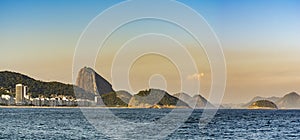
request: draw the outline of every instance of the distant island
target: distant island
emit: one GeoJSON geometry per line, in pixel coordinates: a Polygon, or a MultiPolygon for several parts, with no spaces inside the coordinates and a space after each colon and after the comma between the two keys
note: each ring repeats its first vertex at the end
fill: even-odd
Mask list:
{"type": "MultiPolygon", "coordinates": [[[[115,91],[110,83],[91,68],[87,67],[83,67],[78,73],[75,85],[61,83],[59,82],[44,82],[16,72],[4,71],[0,72],[0,105],[5,106],[13,106],[17,105],[22,106],[68,106],[73,107],[77,106],[98,107],[115,107],[138,108],[190,108],[201,109],[205,108],[215,109],[216,107],[202,96],[199,94],[192,97],[186,93],[177,93],[173,95],[170,94],[165,91],[158,89],[154,89],[142,90],[135,94],[130,93],[126,91],[115,91]]],[[[282,97],[256,97],[247,103],[235,105],[234,104],[226,105],[222,105],[221,108],[228,109],[268,109],[266,108],[275,109],[300,109],[300,95],[295,92],[292,92],[282,97]]]]}
{"type": "Polygon", "coordinates": [[[259,100],[254,102],[249,106],[247,107],[250,109],[278,109],[277,105],[274,103],[270,101],[266,100],[259,100]]]}
{"type": "MultiPolygon", "coordinates": [[[[300,96],[298,93],[294,92],[289,92],[291,93],[288,93],[282,97],[262,97],[258,96],[253,98],[253,99],[246,103],[238,104],[233,104],[225,105],[224,104],[225,108],[234,109],[246,109],[248,108],[255,109],[253,108],[260,109],[258,106],[254,107],[253,104],[257,104],[261,105],[260,103],[264,104],[265,101],[265,103],[269,102],[273,103],[279,109],[300,109],[300,96]]],[[[264,106],[262,106],[260,107],[264,108],[264,106]]]]}

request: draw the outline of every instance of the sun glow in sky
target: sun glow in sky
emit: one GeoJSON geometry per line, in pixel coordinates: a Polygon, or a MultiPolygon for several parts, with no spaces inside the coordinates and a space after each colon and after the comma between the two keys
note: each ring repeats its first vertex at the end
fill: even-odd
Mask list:
{"type": "MultiPolygon", "coordinates": [[[[223,101],[225,103],[236,103],[245,102],[256,96],[281,96],[291,91],[296,91],[300,92],[300,40],[300,1],[296,0],[203,0],[179,0],[183,3],[200,13],[207,21],[216,33],[222,45],[227,65],[227,83],[226,92],[223,101]]],[[[45,0],[41,1],[35,0],[25,0],[21,1],[13,0],[0,0],[0,70],[10,70],[26,74],[37,79],[48,81],[58,81],[71,83],[72,79],[72,72],[73,56],[77,42],[81,33],[90,21],[101,12],[120,1],[114,0],[98,1],[100,0],[45,0]]],[[[144,75],[146,68],[150,74],[155,70],[152,64],[156,59],[158,66],[165,65],[173,71],[168,73],[168,69],[160,69],[162,73],[170,74],[165,80],[171,82],[167,86],[167,90],[173,93],[178,91],[178,81],[173,79],[176,75],[176,71],[172,64],[162,58],[154,56],[145,56],[136,62],[131,71],[136,76],[130,77],[132,82],[133,88],[137,90],[147,88],[148,80],[144,80],[151,75],[144,75]]],[[[209,64],[203,50],[198,48],[192,47],[196,44],[187,37],[178,35],[178,37],[184,38],[187,49],[194,53],[192,55],[197,61],[200,72],[191,74],[187,79],[201,80],[201,92],[207,98],[211,82],[209,64]]],[[[135,28],[128,26],[122,29],[120,34],[115,34],[121,38],[120,40],[111,40],[111,44],[107,43],[104,52],[113,52],[116,44],[123,39],[127,39],[129,33],[134,33],[133,30],[141,30],[146,23],[139,23],[137,22],[133,24],[135,28]]],[[[106,79],[110,80],[109,70],[106,63],[110,61],[110,53],[99,53],[96,66],[96,70],[106,79]]],[[[180,30],[173,29],[171,28],[164,28],[164,32],[175,33],[180,33],[180,30]]],[[[150,21],[146,29],[156,29],[148,26],[158,26],[150,21]]]]}

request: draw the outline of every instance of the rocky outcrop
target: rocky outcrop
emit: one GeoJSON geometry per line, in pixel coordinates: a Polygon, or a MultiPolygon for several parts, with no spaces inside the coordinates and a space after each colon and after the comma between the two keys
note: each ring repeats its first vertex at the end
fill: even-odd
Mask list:
{"type": "Polygon", "coordinates": [[[114,92],[113,88],[112,90],[112,85],[106,80],[98,74],[92,69],[87,67],[84,67],[79,71],[76,82],[76,85],[81,88],[87,91],[88,92],[95,93],[93,94],[99,95],[107,93],[114,92]]]}
{"type": "Polygon", "coordinates": [[[275,103],[276,102],[281,98],[279,97],[274,97],[276,96],[270,97],[265,97],[257,96],[255,97],[250,101],[249,102],[242,105],[241,106],[242,109],[243,107],[246,108],[252,104],[254,102],[261,100],[267,100],[275,103]]]}
{"type": "Polygon", "coordinates": [[[117,97],[121,99],[123,101],[128,104],[130,100],[132,97],[132,96],[129,92],[122,90],[120,91],[116,91],[116,93],[117,97]]]}
{"type": "Polygon", "coordinates": [[[203,96],[199,95],[196,95],[192,97],[197,101],[197,103],[195,107],[196,108],[201,109],[205,107],[210,108],[216,108],[216,107],[206,100],[203,96]]]}
{"type": "Polygon", "coordinates": [[[270,101],[266,100],[261,100],[254,102],[249,106],[247,107],[250,109],[278,109],[277,105],[274,103],[270,101]]]}
{"type": "Polygon", "coordinates": [[[140,108],[189,108],[189,105],[182,101],[176,97],[172,96],[166,92],[162,90],[156,89],[151,89],[149,90],[141,91],[137,94],[132,97],[128,105],[129,107],[140,108]]]}
{"type": "Polygon", "coordinates": [[[97,104],[101,106],[104,105],[107,107],[127,107],[128,105],[128,103],[127,103],[120,98],[118,96],[116,92],[109,92],[111,93],[106,93],[101,95],[102,100],[103,101],[99,103],[101,104],[97,104]],[[104,104],[101,103],[103,102],[104,104]]]}
{"type": "Polygon", "coordinates": [[[241,108],[246,108],[250,106],[253,103],[260,100],[267,100],[272,102],[276,104],[279,109],[300,109],[300,95],[295,92],[291,92],[291,93],[284,95],[286,96],[280,97],[260,97],[258,96],[254,98],[249,102],[245,104],[242,105],[241,108]]]}
{"type": "Polygon", "coordinates": [[[300,95],[295,92],[292,92],[288,94],[281,98],[275,102],[279,108],[284,109],[299,109],[300,107],[300,95]]]}
{"type": "Polygon", "coordinates": [[[207,108],[217,108],[209,102],[203,97],[200,95],[196,95],[192,97],[185,93],[178,93],[174,95],[176,97],[188,104],[191,108],[200,109],[202,109],[206,107],[207,105],[207,108]]]}

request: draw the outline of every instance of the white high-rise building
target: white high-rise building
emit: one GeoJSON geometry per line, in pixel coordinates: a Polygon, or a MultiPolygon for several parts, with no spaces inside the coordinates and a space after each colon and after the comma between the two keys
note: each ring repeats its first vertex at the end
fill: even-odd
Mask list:
{"type": "Polygon", "coordinates": [[[28,88],[27,86],[23,86],[24,97],[25,99],[29,99],[28,88]]]}
{"type": "Polygon", "coordinates": [[[28,87],[26,86],[21,85],[23,84],[17,84],[16,87],[16,98],[15,103],[21,105],[19,104],[23,104],[25,101],[25,99],[29,99],[29,97],[27,93],[28,87]]]}

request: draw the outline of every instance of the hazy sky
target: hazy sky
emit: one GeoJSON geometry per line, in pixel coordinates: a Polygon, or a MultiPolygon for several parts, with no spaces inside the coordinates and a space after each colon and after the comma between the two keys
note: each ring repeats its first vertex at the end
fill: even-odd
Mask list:
{"type": "MultiPolygon", "coordinates": [[[[182,0],[180,1],[194,9],[201,14],[215,31],[221,42],[225,55],[227,66],[227,83],[226,92],[223,101],[225,103],[236,103],[245,102],[256,96],[282,96],[291,91],[300,91],[300,6],[300,0],[206,0],[202,1],[198,0],[182,0]]],[[[0,70],[9,70],[23,73],[35,78],[47,81],[58,81],[70,83],[72,80],[72,72],[73,56],[76,44],[82,31],[93,18],[106,9],[121,1],[111,0],[30,0],[0,0],[0,70]]],[[[136,90],[147,88],[149,76],[156,73],[156,66],[166,66],[159,71],[167,75],[168,89],[172,94],[179,90],[178,85],[180,85],[176,79],[176,67],[166,59],[162,57],[148,55],[135,62],[130,72],[130,78],[132,82],[132,87],[136,90]]],[[[195,42],[187,37],[184,44],[193,54],[199,68],[203,74],[201,78],[202,90],[204,97],[208,96],[210,77],[209,65],[203,50],[193,48],[195,42]]],[[[114,50],[120,40],[112,39],[107,42],[103,51],[104,53],[99,52],[98,60],[96,64],[96,70],[104,77],[110,81],[109,67],[106,67],[111,60],[110,52],[114,50]]],[[[116,38],[126,39],[126,34],[138,29],[143,29],[144,26],[152,26],[157,27],[153,21],[147,21],[150,23],[141,23],[137,22],[125,27],[115,34],[116,38]]],[[[173,31],[179,33],[181,32],[171,28],[164,28],[166,33],[173,31]]],[[[135,42],[132,46],[140,44],[135,42]]],[[[179,38],[185,36],[180,34],[179,38]]],[[[153,44],[143,46],[149,47],[153,44]]]]}

